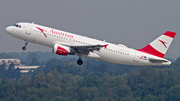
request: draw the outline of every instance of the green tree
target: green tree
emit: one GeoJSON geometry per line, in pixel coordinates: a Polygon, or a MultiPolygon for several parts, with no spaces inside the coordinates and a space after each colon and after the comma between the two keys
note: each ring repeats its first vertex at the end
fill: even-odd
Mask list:
{"type": "Polygon", "coordinates": [[[180,93],[180,85],[176,85],[176,86],[173,87],[173,86],[168,90],[167,91],[167,96],[166,94],[167,98],[167,101],[180,101],[180,95],[179,97],[180,93]]]}
{"type": "Polygon", "coordinates": [[[9,66],[8,70],[11,71],[15,69],[13,62],[9,65],[9,66]]]}
{"type": "Polygon", "coordinates": [[[8,53],[0,53],[0,57],[1,59],[5,59],[12,58],[8,53]]]}
{"type": "Polygon", "coordinates": [[[126,79],[122,76],[121,76],[117,75],[119,76],[114,76],[111,83],[112,85],[111,84],[112,88],[111,86],[112,91],[112,95],[114,99],[115,97],[117,100],[121,100],[125,99],[123,100],[131,99],[133,96],[133,91],[132,93],[131,89],[127,84],[126,79]]]}
{"type": "Polygon", "coordinates": [[[2,101],[23,101],[23,99],[15,96],[11,96],[11,97],[6,98],[2,101]]]}
{"type": "Polygon", "coordinates": [[[6,94],[6,96],[10,97],[16,93],[16,89],[12,82],[9,83],[5,85],[4,86],[4,90],[6,94]]]}
{"type": "Polygon", "coordinates": [[[146,95],[143,99],[143,101],[154,101],[154,96],[151,94],[146,95]]]}
{"type": "Polygon", "coordinates": [[[180,67],[180,57],[179,56],[173,64],[175,69],[176,67],[179,71],[180,67]]]}
{"type": "Polygon", "coordinates": [[[48,86],[57,86],[57,83],[55,78],[54,75],[53,75],[49,72],[48,74],[47,72],[46,81],[48,86]]]}
{"type": "Polygon", "coordinates": [[[176,85],[178,82],[178,78],[176,73],[175,70],[171,69],[162,69],[147,67],[141,67],[137,69],[132,71],[126,75],[125,76],[126,80],[127,78],[127,83],[133,92],[135,97],[141,96],[144,97],[148,94],[150,93],[154,95],[158,94],[159,95],[164,95],[165,93],[165,89],[169,89],[172,86],[176,85]]]}
{"type": "Polygon", "coordinates": [[[3,86],[4,85],[8,84],[8,81],[6,77],[3,77],[2,82],[3,86]]]}
{"type": "Polygon", "coordinates": [[[80,100],[81,101],[90,100],[91,101],[95,98],[99,96],[99,92],[98,88],[94,87],[83,87],[79,90],[80,100]]]}
{"type": "Polygon", "coordinates": [[[55,98],[50,101],[70,101],[68,99],[61,96],[56,96],[55,98]]]}
{"type": "Polygon", "coordinates": [[[139,97],[137,97],[133,100],[136,101],[141,101],[141,98],[139,97]]]}
{"type": "Polygon", "coordinates": [[[36,57],[33,57],[31,60],[31,64],[29,64],[34,66],[35,65],[40,65],[40,64],[36,57]]]}
{"type": "Polygon", "coordinates": [[[33,81],[33,85],[36,87],[47,87],[46,79],[46,75],[45,77],[44,73],[38,73],[38,74],[34,76],[33,81]]]}
{"type": "Polygon", "coordinates": [[[28,97],[27,101],[40,101],[40,98],[36,95],[30,95],[32,96],[28,97]]]}
{"type": "Polygon", "coordinates": [[[22,89],[25,90],[29,87],[31,87],[32,83],[32,82],[31,78],[27,76],[23,76],[20,80],[21,81],[19,81],[22,89]]]}
{"type": "Polygon", "coordinates": [[[54,68],[58,65],[64,66],[62,65],[64,65],[64,61],[63,60],[59,60],[59,59],[54,58],[46,62],[45,67],[49,72],[52,68],[54,68]]]}

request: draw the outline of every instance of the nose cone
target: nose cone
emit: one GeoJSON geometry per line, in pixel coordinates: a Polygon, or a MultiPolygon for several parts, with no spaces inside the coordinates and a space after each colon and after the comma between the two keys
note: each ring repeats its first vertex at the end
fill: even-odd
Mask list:
{"type": "Polygon", "coordinates": [[[11,27],[10,26],[6,28],[6,32],[9,34],[10,34],[12,30],[11,31],[11,27]]]}

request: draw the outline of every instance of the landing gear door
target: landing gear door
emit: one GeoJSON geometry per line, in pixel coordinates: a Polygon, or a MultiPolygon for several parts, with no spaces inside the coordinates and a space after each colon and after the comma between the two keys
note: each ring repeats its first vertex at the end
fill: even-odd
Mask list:
{"type": "Polygon", "coordinates": [[[27,25],[26,34],[31,35],[32,24],[29,24],[27,25]]]}
{"type": "Polygon", "coordinates": [[[140,54],[141,53],[135,52],[134,58],[133,61],[135,62],[139,62],[140,54]]]}

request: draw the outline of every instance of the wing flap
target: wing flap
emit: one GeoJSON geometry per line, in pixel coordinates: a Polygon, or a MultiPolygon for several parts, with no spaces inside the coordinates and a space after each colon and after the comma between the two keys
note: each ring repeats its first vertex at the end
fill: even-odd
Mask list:
{"type": "Polygon", "coordinates": [[[70,47],[75,50],[85,51],[89,52],[98,51],[102,48],[105,47],[105,49],[108,45],[109,44],[103,45],[98,44],[96,45],[71,45],[70,47]]]}

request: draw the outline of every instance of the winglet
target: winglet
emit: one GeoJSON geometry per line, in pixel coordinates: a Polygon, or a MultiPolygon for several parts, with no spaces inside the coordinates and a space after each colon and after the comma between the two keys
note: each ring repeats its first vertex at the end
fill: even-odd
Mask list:
{"type": "Polygon", "coordinates": [[[106,49],[108,45],[108,44],[104,45],[103,45],[106,49]]]}

